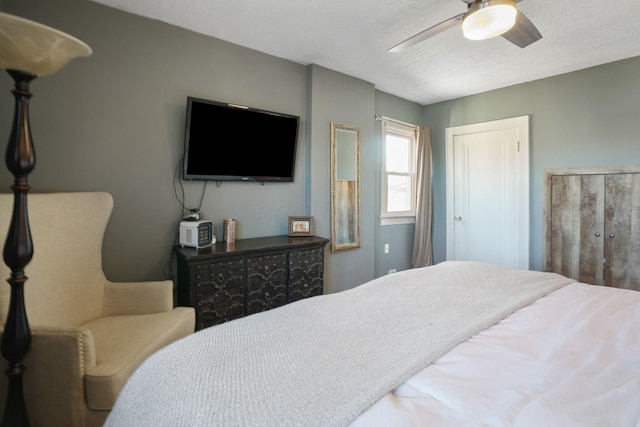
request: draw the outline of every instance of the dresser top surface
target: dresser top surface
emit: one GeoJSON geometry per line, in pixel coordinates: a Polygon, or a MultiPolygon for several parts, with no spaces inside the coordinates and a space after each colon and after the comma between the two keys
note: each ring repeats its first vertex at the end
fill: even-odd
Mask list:
{"type": "Polygon", "coordinates": [[[292,249],[309,246],[324,246],[330,241],[326,238],[315,236],[294,236],[282,235],[245,239],[239,239],[232,243],[218,242],[208,247],[198,249],[176,245],[175,249],[179,257],[189,260],[196,260],[200,258],[209,258],[212,256],[220,256],[237,254],[240,255],[246,252],[252,252],[267,251],[285,249],[292,249]]]}

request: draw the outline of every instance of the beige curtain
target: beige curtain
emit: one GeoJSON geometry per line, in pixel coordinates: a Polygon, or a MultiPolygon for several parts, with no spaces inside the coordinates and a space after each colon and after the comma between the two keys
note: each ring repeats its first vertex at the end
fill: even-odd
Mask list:
{"type": "Polygon", "coordinates": [[[431,140],[429,127],[420,127],[418,131],[417,168],[417,204],[412,265],[415,268],[428,266],[433,264],[432,233],[432,176],[431,153],[431,140]]]}

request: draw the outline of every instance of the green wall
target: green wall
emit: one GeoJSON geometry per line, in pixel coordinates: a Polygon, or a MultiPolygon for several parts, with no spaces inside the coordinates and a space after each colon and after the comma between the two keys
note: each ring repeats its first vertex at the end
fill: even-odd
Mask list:
{"type": "Polygon", "coordinates": [[[543,175],[546,168],[640,164],[640,57],[630,59],[502,89],[431,105],[424,107],[423,124],[431,126],[434,169],[434,257],[436,262],[446,259],[445,196],[445,166],[446,154],[445,129],[449,127],[526,115],[530,115],[530,268],[540,270],[543,263],[543,175]]]}

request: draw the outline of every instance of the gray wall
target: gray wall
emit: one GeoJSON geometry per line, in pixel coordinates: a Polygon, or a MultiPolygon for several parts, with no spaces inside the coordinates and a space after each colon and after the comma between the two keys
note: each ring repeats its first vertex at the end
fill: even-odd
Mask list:
{"type": "MultiPolygon", "coordinates": [[[[330,237],[329,160],[330,121],[360,126],[362,134],[362,249],[332,254],[327,250],[327,292],[344,290],[394,269],[409,269],[414,225],[380,226],[380,126],[372,120],[375,114],[431,127],[434,162],[434,247],[436,263],[445,259],[445,127],[531,114],[531,267],[540,269],[542,261],[542,169],[553,167],[640,164],[638,105],[640,100],[640,57],[629,60],[424,107],[376,90],[373,84],[314,65],[306,66],[274,57],[162,23],[121,12],[87,1],[3,0],[0,10],[45,23],[80,38],[94,49],[92,57],[75,60],[57,74],[37,79],[32,85],[31,119],[38,164],[30,179],[33,192],[103,190],[114,194],[115,208],[105,239],[104,264],[106,275],[114,281],[161,279],[169,258],[181,209],[174,194],[174,171],[182,155],[186,99],[188,95],[241,104],[302,116],[295,182],[282,184],[224,183],[219,187],[208,183],[201,210],[217,224],[218,237],[223,218],[237,218],[239,239],[287,233],[288,215],[313,215],[318,235],[330,237]],[[384,243],[390,243],[391,254],[383,254],[384,243]]],[[[12,81],[4,73],[0,80],[6,91],[0,100],[0,135],[8,135],[13,113],[12,81]]],[[[185,182],[186,206],[196,207],[203,188],[203,182],[185,182]]],[[[12,177],[0,167],[0,181],[8,192],[12,177]]]]}
{"type": "MultiPolygon", "coordinates": [[[[38,161],[30,180],[34,192],[101,190],[110,192],[115,198],[115,209],[105,237],[104,270],[111,280],[130,281],[162,278],[167,268],[182,210],[174,193],[182,191],[173,175],[182,156],[187,95],[235,103],[302,116],[294,183],[237,183],[207,184],[201,211],[217,225],[217,235],[220,239],[222,219],[232,217],[238,220],[238,238],[286,234],[289,215],[314,215],[317,235],[330,237],[329,161],[330,121],[355,125],[361,128],[362,228],[362,248],[333,254],[327,250],[326,292],[334,292],[352,287],[374,277],[376,227],[379,208],[379,145],[373,120],[375,113],[393,115],[394,111],[410,109],[419,114],[420,106],[390,96],[379,113],[377,100],[383,95],[370,83],[314,65],[304,66],[175,27],[81,0],[67,0],[63,3],[40,0],[4,0],[0,9],[63,30],[92,46],[93,56],[75,60],[57,74],[34,80],[32,85],[31,122],[38,161]]],[[[13,112],[12,81],[4,73],[0,80],[6,92],[0,99],[0,133],[8,136],[13,112]]],[[[186,207],[197,208],[204,182],[183,182],[186,207]]],[[[8,192],[12,177],[1,167],[0,178],[8,192]]],[[[398,249],[394,266],[401,269],[406,254],[398,249]]]]}
{"type": "MultiPolygon", "coordinates": [[[[204,215],[218,225],[218,238],[223,218],[233,217],[238,220],[238,238],[287,234],[288,215],[305,215],[306,147],[304,128],[306,124],[306,67],[178,28],[111,9],[88,1],[68,0],[63,3],[32,0],[2,2],[2,10],[44,23],[69,33],[90,45],[95,53],[90,57],[75,60],[57,74],[38,79],[32,84],[31,119],[38,164],[30,177],[33,192],[103,190],[114,194],[115,208],[105,239],[104,266],[107,276],[113,280],[142,280],[162,278],[162,270],[169,259],[181,210],[174,193],[174,173],[183,151],[186,97],[191,96],[237,103],[301,116],[301,129],[294,183],[223,183],[221,187],[209,182],[202,206],[204,215]]],[[[13,109],[10,78],[3,73],[0,81],[6,93],[0,97],[0,134],[8,135],[13,109]]],[[[203,182],[185,182],[186,206],[196,208],[203,186],[203,182]]],[[[12,178],[3,168],[0,179],[8,187],[12,178]]]]}
{"type": "Polygon", "coordinates": [[[372,84],[316,65],[310,65],[308,69],[309,97],[308,101],[309,123],[308,133],[312,142],[310,167],[311,171],[311,202],[310,211],[316,220],[318,234],[331,237],[330,218],[330,123],[335,122],[360,127],[361,191],[361,248],[328,254],[326,258],[326,292],[334,292],[350,288],[374,278],[375,218],[374,208],[376,195],[372,184],[375,180],[376,145],[374,131],[375,88],[372,84]]]}
{"type": "MultiPolygon", "coordinates": [[[[411,268],[415,224],[401,225],[380,225],[381,197],[381,154],[382,150],[381,123],[377,122],[375,127],[376,133],[377,149],[375,191],[377,195],[375,208],[376,220],[376,247],[375,254],[376,258],[375,273],[377,277],[387,274],[390,269],[403,270],[411,268]],[[389,244],[389,254],[384,254],[384,244],[389,244]]],[[[422,109],[420,105],[377,90],[375,99],[376,107],[376,115],[388,117],[408,123],[419,125],[423,122],[422,109]]]]}
{"type": "Polygon", "coordinates": [[[449,127],[519,116],[530,115],[530,268],[540,270],[543,264],[543,174],[545,168],[640,164],[640,58],[630,59],[481,94],[427,106],[424,109],[424,125],[431,126],[434,170],[434,255],[436,263],[446,259],[445,197],[445,128],[449,127]]]}

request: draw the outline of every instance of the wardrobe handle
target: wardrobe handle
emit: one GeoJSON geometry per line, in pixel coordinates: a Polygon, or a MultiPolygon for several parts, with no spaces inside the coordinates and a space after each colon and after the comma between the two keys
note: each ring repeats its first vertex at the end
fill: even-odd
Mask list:
{"type": "Polygon", "coordinates": [[[596,232],[595,235],[596,237],[600,237],[602,235],[598,232],[596,232]]]}
{"type": "Polygon", "coordinates": [[[609,234],[610,239],[611,238],[614,238],[614,234],[609,234]]]}

